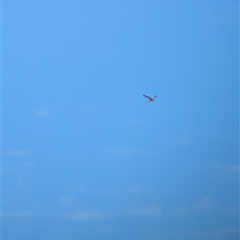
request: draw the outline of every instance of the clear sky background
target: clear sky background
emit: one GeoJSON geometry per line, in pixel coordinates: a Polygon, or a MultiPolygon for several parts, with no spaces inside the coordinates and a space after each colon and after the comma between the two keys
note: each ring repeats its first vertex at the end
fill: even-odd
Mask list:
{"type": "Polygon", "coordinates": [[[238,132],[239,24],[239,4],[237,0],[129,0],[105,0],[101,1],[85,0],[11,0],[2,2],[2,53],[2,87],[3,124],[2,173],[2,240],[53,240],[113,240],[239,240],[239,189],[238,132]],[[141,94],[157,95],[156,101],[150,103],[141,94]]]}

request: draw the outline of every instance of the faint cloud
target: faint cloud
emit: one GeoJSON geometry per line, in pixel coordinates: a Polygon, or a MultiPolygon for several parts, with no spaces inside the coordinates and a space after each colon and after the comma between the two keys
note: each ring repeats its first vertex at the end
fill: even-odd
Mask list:
{"type": "Polygon", "coordinates": [[[141,125],[141,121],[140,121],[137,119],[130,119],[129,122],[129,124],[134,125],[141,125]]]}
{"type": "Polygon", "coordinates": [[[134,186],[130,186],[128,187],[127,187],[126,191],[126,195],[127,197],[140,199],[147,198],[151,199],[154,196],[159,193],[159,190],[151,187],[143,188],[145,187],[134,186]]]}
{"type": "Polygon", "coordinates": [[[60,196],[58,200],[59,202],[59,203],[66,207],[68,207],[72,206],[75,199],[73,198],[75,197],[69,196],[61,196],[61,198],[60,196]]]}
{"type": "Polygon", "coordinates": [[[186,147],[188,147],[189,146],[191,142],[190,137],[186,136],[178,137],[173,137],[169,136],[162,139],[162,140],[167,144],[170,149],[175,150],[179,148],[186,147]]]}
{"type": "Polygon", "coordinates": [[[240,165],[238,164],[232,164],[228,165],[220,164],[206,164],[204,165],[197,165],[193,166],[193,169],[198,170],[221,170],[234,174],[239,174],[240,165]]]}
{"type": "Polygon", "coordinates": [[[15,174],[14,179],[16,179],[19,186],[23,186],[25,183],[24,179],[30,173],[30,169],[34,164],[34,162],[32,158],[28,158],[31,154],[31,152],[26,150],[10,150],[5,154],[11,157],[11,161],[8,161],[2,168],[2,174],[15,174]],[[15,177],[19,176],[18,177],[18,178],[15,177]]]}
{"type": "Polygon", "coordinates": [[[131,154],[135,154],[139,152],[139,149],[133,148],[108,148],[110,149],[106,149],[103,151],[107,153],[118,154],[124,154],[128,155],[131,154]]]}
{"type": "Polygon", "coordinates": [[[106,194],[110,196],[111,197],[119,197],[117,198],[121,197],[124,197],[125,196],[122,190],[121,192],[119,189],[113,188],[109,188],[111,189],[105,189],[106,194]]]}
{"type": "Polygon", "coordinates": [[[168,236],[166,236],[162,234],[161,235],[159,234],[155,235],[151,235],[146,237],[145,240],[167,240],[174,239],[168,236]]]}
{"type": "Polygon", "coordinates": [[[239,174],[240,166],[239,164],[235,164],[227,166],[225,168],[233,173],[235,173],[239,174]]]}
{"type": "Polygon", "coordinates": [[[40,110],[36,110],[35,113],[37,115],[41,117],[47,117],[48,116],[48,112],[47,109],[38,109],[40,110]]]}
{"type": "Polygon", "coordinates": [[[141,187],[137,186],[129,186],[131,187],[127,187],[127,189],[128,193],[133,194],[138,194],[143,192],[143,189],[141,187]]]}
{"type": "Polygon", "coordinates": [[[2,174],[5,174],[13,172],[13,170],[12,166],[3,166],[2,169],[2,174]]]}
{"type": "Polygon", "coordinates": [[[35,214],[31,211],[3,211],[2,214],[3,219],[17,219],[26,220],[31,219],[34,215],[35,214]]]}
{"type": "Polygon", "coordinates": [[[92,112],[96,112],[100,110],[100,106],[96,104],[88,104],[85,106],[85,110],[92,112]]]}
{"type": "Polygon", "coordinates": [[[239,214],[240,212],[239,206],[234,206],[230,207],[223,208],[225,209],[223,210],[225,213],[232,214],[239,214]]]}
{"type": "Polygon", "coordinates": [[[185,216],[189,213],[189,209],[186,207],[181,206],[183,207],[178,207],[176,208],[172,211],[173,215],[180,216],[185,216]]]}
{"type": "Polygon", "coordinates": [[[82,109],[89,112],[94,113],[98,112],[102,110],[108,109],[111,105],[112,104],[98,104],[94,103],[96,104],[88,104],[84,105],[82,109]]]}
{"type": "Polygon", "coordinates": [[[137,98],[131,98],[126,100],[125,99],[124,104],[131,105],[138,103],[137,102],[137,98]]]}
{"type": "Polygon", "coordinates": [[[135,215],[151,217],[158,217],[162,215],[162,209],[160,207],[153,205],[149,205],[151,206],[148,206],[144,208],[129,208],[125,209],[125,214],[130,215],[135,215]]]}
{"type": "Polygon", "coordinates": [[[158,194],[159,189],[150,188],[152,187],[145,188],[138,186],[130,186],[122,189],[116,188],[109,188],[105,189],[106,194],[110,196],[110,197],[114,197],[127,199],[133,201],[131,200],[137,201],[140,199],[153,199],[151,198],[157,195],[155,194],[158,194]]]}
{"type": "Polygon", "coordinates": [[[214,201],[213,198],[209,197],[206,197],[194,203],[192,207],[193,210],[199,210],[197,211],[206,210],[213,210],[213,205],[214,201]]]}
{"type": "Polygon", "coordinates": [[[180,240],[195,239],[216,240],[235,239],[239,239],[239,231],[238,227],[234,228],[235,227],[222,227],[218,228],[209,227],[205,228],[194,228],[185,230],[185,231],[182,229],[174,231],[169,231],[167,235],[168,236],[162,235],[155,235],[144,238],[147,240],[171,240],[176,239],[180,240]]]}
{"type": "Polygon", "coordinates": [[[85,184],[81,183],[74,185],[70,187],[70,190],[73,191],[78,191],[76,192],[81,193],[85,192],[91,188],[89,187],[85,184]]]}
{"type": "Polygon", "coordinates": [[[205,211],[214,210],[214,199],[210,197],[205,197],[197,201],[190,206],[186,207],[187,206],[181,206],[176,208],[171,212],[175,215],[182,216],[186,215],[191,211],[205,211]]]}
{"type": "Polygon", "coordinates": [[[192,238],[192,239],[196,238],[207,239],[238,239],[239,233],[239,229],[237,228],[217,228],[213,229],[203,229],[189,230],[187,233],[188,236],[189,234],[192,238]]]}
{"type": "Polygon", "coordinates": [[[193,168],[195,170],[205,170],[211,168],[211,166],[210,168],[208,164],[208,166],[206,165],[194,165],[193,168]]]}
{"type": "Polygon", "coordinates": [[[34,202],[31,204],[31,208],[32,207],[36,209],[40,207],[40,203],[36,202],[34,202]]]}
{"type": "Polygon", "coordinates": [[[21,177],[23,176],[19,177],[18,178],[16,182],[18,185],[18,186],[22,187],[26,185],[26,181],[25,177],[21,177]]]}
{"type": "Polygon", "coordinates": [[[214,26],[226,26],[237,25],[239,21],[238,11],[237,10],[239,6],[237,5],[238,3],[238,1],[234,1],[230,2],[229,0],[229,4],[221,14],[217,13],[209,15],[207,19],[208,19],[207,23],[214,26]]]}
{"type": "Polygon", "coordinates": [[[69,214],[67,218],[71,220],[101,220],[106,218],[107,217],[103,214],[98,212],[90,211],[76,211],[76,212],[69,214]]]}
{"type": "Polygon", "coordinates": [[[12,150],[8,150],[7,153],[9,156],[16,157],[27,157],[31,155],[31,152],[25,149],[10,149],[12,150]]]}
{"type": "Polygon", "coordinates": [[[212,211],[220,213],[229,214],[239,214],[240,211],[239,206],[221,206],[217,205],[215,200],[211,197],[205,197],[197,201],[189,206],[181,206],[174,208],[171,212],[173,215],[178,216],[185,216],[192,213],[192,212],[199,211],[212,211]]]}

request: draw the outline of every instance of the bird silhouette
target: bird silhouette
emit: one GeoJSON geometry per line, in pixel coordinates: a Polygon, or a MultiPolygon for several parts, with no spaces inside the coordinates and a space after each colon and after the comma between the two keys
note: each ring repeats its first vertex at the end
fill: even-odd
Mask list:
{"type": "Polygon", "coordinates": [[[155,101],[155,98],[158,96],[156,95],[153,97],[151,97],[147,95],[143,94],[143,96],[149,99],[149,102],[155,101]]]}

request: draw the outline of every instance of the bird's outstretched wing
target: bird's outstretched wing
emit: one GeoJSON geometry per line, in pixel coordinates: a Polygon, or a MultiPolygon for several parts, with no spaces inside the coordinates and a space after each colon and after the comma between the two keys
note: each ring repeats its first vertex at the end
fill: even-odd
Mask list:
{"type": "Polygon", "coordinates": [[[144,94],[142,95],[150,100],[152,100],[152,98],[151,97],[144,94]]]}

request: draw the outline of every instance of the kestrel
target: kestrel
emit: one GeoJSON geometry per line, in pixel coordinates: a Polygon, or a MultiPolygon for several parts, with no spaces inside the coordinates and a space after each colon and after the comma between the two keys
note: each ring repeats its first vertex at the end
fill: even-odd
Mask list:
{"type": "Polygon", "coordinates": [[[156,94],[153,98],[149,96],[143,94],[143,96],[149,99],[149,102],[154,101],[156,100],[154,99],[158,96],[156,94]]]}

